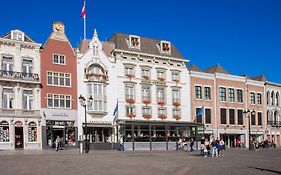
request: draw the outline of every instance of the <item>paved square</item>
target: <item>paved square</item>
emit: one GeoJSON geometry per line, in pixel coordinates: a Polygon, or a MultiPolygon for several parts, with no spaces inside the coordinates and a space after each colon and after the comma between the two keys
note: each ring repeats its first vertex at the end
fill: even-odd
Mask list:
{"type": "Polygon", "coordinates": [[[159,174],[164,175],[185,175],[228,174],[238,175],[251,174],[260,175],[281,174],[281,149],[269,149],[258,151],[250,151],[243,149],[228,149],[225,153],[223,157],[215,158],[206,158],[198,156],[198,152],[193,153],[178,151],[130,151],[126,152],[108,151],[93,151],[92,149],[88,155],[83,155],[79,154],[77,149],[74,150],[65,150],[57,152],[52,150],[24,151],[0,151],[0,155],[1,161],[0,165],[1,175],[50,175],[54,174],[59,175],[110,175],[114,174],[121,175],[135,175],[133,174],[155,175],[159,174]]]}

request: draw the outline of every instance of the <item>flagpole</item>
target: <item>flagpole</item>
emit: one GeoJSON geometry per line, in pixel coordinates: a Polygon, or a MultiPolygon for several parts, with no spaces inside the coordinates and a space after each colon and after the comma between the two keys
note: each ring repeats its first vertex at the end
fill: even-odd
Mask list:
{"type": "MultiPolygon", "coordinates": [[[[86,15],[85,13],[84,22],[84,40],[86,40],[86,15]]],[[[85,3],[85,5],[84,5],[86,9],[86,1],[84,1],[85,3]]]]}

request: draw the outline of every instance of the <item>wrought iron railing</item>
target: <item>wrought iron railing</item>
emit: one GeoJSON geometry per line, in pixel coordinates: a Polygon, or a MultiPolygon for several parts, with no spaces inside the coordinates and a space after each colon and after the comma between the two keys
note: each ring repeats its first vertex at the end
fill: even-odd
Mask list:
{"type": "Polygon", "coordinates": [[[270,125],[274,127],[281,127],[281,121],[268,121],[268,123],[267,121],[268,125],[270,125]]]}
{"type": "Polygon", "coordinates": [[[0,70],[0,78],[14,79],[19,80],[35,81],[38,81],[39,83],[39,74],[31,73],[18,72],[10,71],[0,70]]]}

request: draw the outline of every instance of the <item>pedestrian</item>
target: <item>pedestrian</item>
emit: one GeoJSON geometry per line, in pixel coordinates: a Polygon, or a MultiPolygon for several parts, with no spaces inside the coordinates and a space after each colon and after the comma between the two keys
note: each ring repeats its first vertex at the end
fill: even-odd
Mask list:
{"type": "Polygon", "coordinates": [[[223,140],[224,139],[220,139],[220,149],[221,147],[220,152],[220,156],[223,156],[223,153],[225,149],[225,144],[223,140]]]}
{"type": "Polygon", "coordinates": [[[212,154],[212,158],[216,157],[214,156],[218,157],[218,151],[216,145],[217,145],[217,141],[213,138],[211,144],[212,154]]]}
{"type": "Polygon", "coordinates": [[[210,144],[207,138],[206,137],[204,144],[205,145],[204,152],[204,157],[206,157],[210,155],[210,144]]]}
{"type": "Polygon", "coordinates": [[[203,156],[204,156],[204,155],[205,143],[204,145],[205,141],[205,138],[203,137],[201,138],[200,147],[200,155],[203,156]]]}
{"type": "Polygon", "coordinates": [[[119,141],[119,150],[123,152],[124,152],[124,147],[123,138],[121,137],[119,141]]]}
{"type": "Polygon", "coordinates": [[[55,141],[56,151],[60,150],[59,149],[60,144],[61,140],[59,136],[58,135],[55,141]]]}
{"type": "Polygon", "coordinates": [[[190,151],[193,152],[194,151],[193,146],[194,146],[194,142],[193,138],[191,138],[190,145],[190,151]]]}

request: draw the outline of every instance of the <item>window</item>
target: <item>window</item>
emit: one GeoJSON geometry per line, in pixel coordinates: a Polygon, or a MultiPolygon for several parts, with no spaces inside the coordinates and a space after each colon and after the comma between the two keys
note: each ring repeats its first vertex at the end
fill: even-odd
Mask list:
{"type": "Polygon", "coordinates": [[[140,38],[136,36],[130,36],[130,46],[133,48],[140,48],[140,38]]]}
{"type": "Polygon", "coordinates": [[[57,64],[61,64],[65,65],[65,56],[64,55],[54,54],[53,57],[53,63],[57,64]]]}
{"type": "Polygon", "coordinates": [[[125,67],[125,76],[130,76],[134,77],[135,73],[134,75],[134,67],[125,67]]]}
{"type": "Polygon", "coordinates": [[[243,125],[243,110],[238,109],[238,125],[243,125]]]}
{"type": "Polygon", "coordinates": [[[89,97],[91,94],[92,96],[97,95],[103,95],[103,85],[101,84],[94,83],[92,84],[87,84],[88,89],[88,93],[89,97]]]}
{"type": "Polygon", "coordinates": [[[211,124],[211,109],[205,109],[205,123],[207,124],[211,124]]]}
{"type": "Polygon", "coordinates": [[[161,87],[157,87],[157,93],[156,91],[157,97],[157,102],[164,102],[165,101],[165,97],[164,88],[161,87]]]}
{"type": "Polygon", "coordinates": [[[273,107],[274,103],[274,91],[272,91],[271,94],[271,104],[273,107]]]}
{"type": "Polygon", "coordinates": [[[276,95],[276,106],[279,106],[279,92],[277,92],[276,95]]]}
{"type": "Polygon", "coordinates": [[[7,71],[13,71],[13,58],[10,56],[3,56],[2,63],[2,70],[7,71]]]}
{"type": "Polygon", "coordinates": [[[0,142],[8,142],[10,141],[9,137],[10,139],[9,134],[9,123],[7,121],[4,121],[0,122],[0,142]]]}
{"type": "Polygon", "coordinates": [[[270,111],[268,109],[267,114],[267,124],[269,125],[271,121],[270,118],[270,111]]]}
{"type": "Polygon", "coordinates": [[[47,94],[47,107],[50,108],[60,108],[71,109],[71,96],[69,95],[65,95],[51,94],[47,94]]]}
{"type": "Polygon", "coordinates": [[[37,142],[37,126],[35,122],[30,122],[28,126],[28,141],[31,142],[37,142]]]}
{"type": "Polygon", "coordinates": [[[256,118],[255,113],[253,116],[251,113],[251,125],[256,125],[256,118]]]}
{"type": "Polygon", "coordinates": [[[250,94],[250,102],[251,104],[255,104],[255,94],[256,93],[252,92],[250,94]]]}
{"type": "Polygon", "coordinates": [[[97,45],[93,45],[93,54],[94,56],[98,56],[99,54],[99,47],[97,45]]]}
{"type": "Polygon", "coordinates": [[[142,99],[145,100],[150,100],[148,101],[152,100],[150,98],[150,87],[148,86],[143,86],[142,89],[142,99]]]}
{"type": "Polygon", "coordinates": [[[261,93],[257,93],[257,104],[262,104],[262,97],[261,93]]]}
{"type": "Polygon", "coordinates": [[[229,97],[229,101],[231,102],[234,102],[235,100],[234,91],[235,90],[231,88],[227,89],[229,90],[229,95],[228,93],[229,97]]]}
{"type": "Polygon", "coordinates": [[[24,34],[22,32],[14,31],[12,33],[12,39],[20,41],[24,41],[24,34]]]}
{"type": "Polygon", "coordinates": [[[33,109],[33,91],[31,90],[23,90],[23,109],[29,110],[33,109]]]}
{"type": "Polygon", "coordinates": [[[126,85],[125,90],[126,99],[134,99],[134,87],[132,86],[127,86],[126,85]]]}
{"type": "Polygon", "coordinates": [[[258,125],[261,126],[262,124],[262,113],[260,112],[258,112],[258,125]]]}
{"type": "Polygon", "coordinates": [[[267,95],[267,105],[271,104],[270,103],[270,92],[268,90],[267,95]]]}
{"type": "Polygon", "coordinates": [[[170,49],[171,51],[170,47],[170,43],[169,42],[161,41],[160,45],[161,43],[161,51],[164,53],[170,53],[170,49]]]}
{"type": "Polygon", "coordinates": [[[150,79],[150,73],[149,69],[142,69],[141,72],[142,70],[141,75],[142,73],[142,78],[146,79],[146,80],[150,79]]]}
{"type": "Polygon", "coordinates": [[[175,102],[180,102],[180,93],[179,89],[173,89],[172,92],[172,101],[175,102]]]}
{"type": "Polygon", "coordinates": [[[175,117],[176,116],[180,116],[181,115],[181,111],[180,108],[173,108],[173,116],[175,117]]]}
{"type": "Polygon", "coordinates": [[[98,100],[94,100],[93,103],[93,110],[96,111],[102,111],[102,101],[98,100]]]}
{"type": "Polygon", "coordinates": [[[151,107],[147,106],[146,106],[142,108],[142,114],[145,115],[150,115],[151,117],[151,107]]]}
{"type": "Polygon", "coordinates": [[[196,99],[202,99],[202,93],[201,86],[195,86],[195,93],[196,99]]]}
{"type": "Polygon", "coordinates": [[[242,103],[243,101],[243,91],[241,89],[237,89],[237,102],[242,103]]]}
{"type": "Polygon", "coordinates": [[[220,87],[220,101],[226,101],[226,88],[220,87]]]}
{"type": "Polygon", "coordinates": [[[172,81],[179,82],[180,78],[180,73],[178,72],[173,71],[172,74],[172,81]]]}
{"type": "Polygon", "coordinates": [[[161,107],[159,108],[158,109],[158,115],[166,115],[166,108],[161,107]]]}
{"type": "Polygon", "coordinates": [[[226,119],[226,109],[222,108],[220,110],[221,120],[221,124],[227,124],[226,119]]]}
{"type": "Polygon", "coordinates": [[[32,73],[32,60],[28,59],[23,59],[22,66],[22,72],[25,73],[32,73]]]}
{"type": "Polygon", "coordinates": [[[229,124],[231,125],[235,125],[235,110],[233,109],[229,109],[229,124]]]}
{"type": "Polygon", "coordinates": [[[211,92],[210,87],[205,87],[205,99],[207,100],[211,100],[211,92]]]}
{"type": "Polygon", "coordinates": [[[161,81],[165,80],[165,71],[163,70],[158,70],[157,73],[157,79],[161,81]]]}
{"type": "Polygon", "coordinates": [[[7,109],[13,109],[13,91],[14,90],[5,88],[4,87],[3,92],[2,96],[3,94],[2,103],[2,108],[7,109]]]}
{"type": "Polygon", "coordinates": [[[196,108],[196,119],[197,123],[202,123],[202,120],[203,116],[199,116],[197,115],[201,109],[202,108],[196,108]]]}
{"type": "Polygon", "coordinates": [[[59,73],[51,72],[47,72],[47,84],[50,85],[57,86],[70,87],[71,85],[71,75],[67,73],[59,73]]]}
{"type": "Polygon", "coordinates": [[[135,110],[135,106],[129,105],[127,106],[126,107],[126,115],[130,118],[131,118],[135,117],[135,113],[136,115],[135,110]]]}

